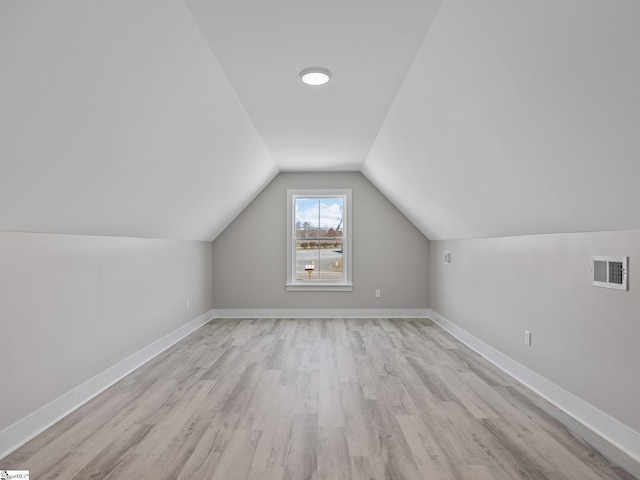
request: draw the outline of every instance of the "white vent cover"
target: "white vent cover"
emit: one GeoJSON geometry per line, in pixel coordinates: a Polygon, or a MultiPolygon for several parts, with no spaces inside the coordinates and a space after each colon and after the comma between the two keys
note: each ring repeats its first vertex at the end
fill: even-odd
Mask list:
{"type": "Polygon", "coordinates": [[[591,259],[591,284],[595,286],[623,290],[627,290],[628,264],[628,257],[593,256],[591,259]]]}
{"type": "Polygon", "coordinates": [[[444,265],[446,265],[450,266],[452,261],[452,252],[450,251],[444,251],[443,259],[444,265]]]}

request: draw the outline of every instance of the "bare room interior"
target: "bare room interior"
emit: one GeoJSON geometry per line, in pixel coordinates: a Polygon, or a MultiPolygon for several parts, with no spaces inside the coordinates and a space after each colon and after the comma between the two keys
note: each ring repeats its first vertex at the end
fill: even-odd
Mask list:
{"type": "Polygon", "coordinates": [[[5,478],[92,479],[338,480],[640,479],[640,297],[634,280],[640,277],[640,3],[632,1],[366,0],[314,2],[202,0],[1,0],[0,5],[0,437],[0,472],[5,478]]]}

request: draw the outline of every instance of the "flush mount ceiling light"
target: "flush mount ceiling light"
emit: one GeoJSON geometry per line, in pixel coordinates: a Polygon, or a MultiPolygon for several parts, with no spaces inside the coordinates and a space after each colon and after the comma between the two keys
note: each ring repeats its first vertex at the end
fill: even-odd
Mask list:
{"type": "Polygon", "coordinates": [[[314,67],[305,69],[300,72],[300,76],[302,80],[305,84],[313,86],[317,86],[326,84],[329,80],[331,75],[330,71],[326,69],[314,67]]]}

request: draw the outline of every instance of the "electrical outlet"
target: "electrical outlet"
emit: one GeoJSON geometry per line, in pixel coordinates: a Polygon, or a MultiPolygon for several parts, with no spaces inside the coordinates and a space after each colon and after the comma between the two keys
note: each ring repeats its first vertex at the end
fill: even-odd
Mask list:
{"type": "Polygon", "coordinates": [[[187,310],[190,309],[190,300],[188,299],[186,299],[186,308],[187,310]]]}
{"type": "Polygon", "coordinates": [[[381,296],[381,291],[380,289],[376,289],[375,292],[375,296],[376,298],[380,298],[381,296]]]}
{"type": "Polygon", "coordinates": [[[531,346],[531,332],[526,330],[525,331],[525,345],[530,346],[531,346]]]}

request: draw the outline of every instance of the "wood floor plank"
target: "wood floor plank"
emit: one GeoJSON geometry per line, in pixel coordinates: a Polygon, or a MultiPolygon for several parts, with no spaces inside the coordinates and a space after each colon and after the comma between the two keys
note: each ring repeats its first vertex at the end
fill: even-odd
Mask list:
{"type": "Polygon", "coordinates": [[[332,319],[332,322],[337,345],[346,347],[350,346],[350,337],[348,334],[345,323],[345,320],[341,318],[332,319]]]}
{"type": "Polygon", "coordinates": [[[289,439],[293,418],[291,414],[294,404],[297,392],[295,387],[291,386],[279,386],[274,395],[275,401],[270,405],[271,409],[267,413],[261,436],[253,457],[252,466],[257,468],[280,467],[284,466],[284,461],[289,443],[289,439]]]}
{"type": "Polygon", "coordinates": [[[319,372],[320,366],[319,362],[310,361],[311,348],[306,351],[308,355],[298,373],[298,377],[296,381],[297,393],[293,413],[298,414],[310,415],[318,413],[319,391],[319,372]]]}
{"type": "Polygon", "coordinates": [[[248,429],[238,429],[233,432],[230,440],[215,470],[212,480],[227,480],[231,478],[241,480],[248,478],[251,466],[250,460],[253,456],[262,432],[248,429]]]}
{"type": "Polygon", "coordinates": [[[432,438],[435,438],[438,444],[452,465],[487,465],[491,467],[495,475],[502,480],[507,480],[515,478],[544,478],[543,474],[537,469],[537,465],[529,465],[528,457],[521,455],[521,452],[511,450],[505,445],[486,428],[482,421],[473,417],[463,405],[455,401],[441,403],[438,409],[430,411],[428,416],[423,415],[424,423],[426,427],[433,430],[432,438]]]}
{"type": "MultiPolygon", "coordinates": [[[[107,476],[104,480],[138,480],[140,477],[140,472],[150,472],[154,469],[161,459],[161,455],[153,454],[149,455],[143,454],[128,454],[107,476]]],[[[61,480],[70,477],[60,477],[61,480]]]]}
{"type": "Polygon", "coordinates": [[[249,480],[282,480],[284,475],[284,467],[251,467],[249,474],[249,480]]]}
{"type": "Polygon", "coordinates": [[[454,400],[455,396],[451,391],[451,389],[436,375],[431,366],[424,363],[421,359],[412,356],[407,358],[408,362],[422,381],[424,385],[429,391],[438,401],[445,402],[454,400]]]}
{"type": "Polygon", "coordinates": [[[29,469],[33,478],[131,480],[143,478],[190,480],[312,480],[335,479],[374,480],[511,480],[515,479],[586,480],[639,480],[640,465],[502,372],[427,319],[221,319],[210,322],[0,461],[0,469],[29,469]]]}
{"type": "Polygon", "coordinates": [[[382,457],[351,457],[351,472],[353,480],[362,480],[383,479],[388,478],[385,472],[385,466],[382,457]]]}
{"type": "Polygon", "coordinates": [[[283,322],[283,326],[281,334],[279,340],[287,340],[292,341],[294,337],[297,326],[297,320],[293,319],[281,319],[283,322]]]}
{"type": "Polygon", "coordinates": [[[369,400],[367,404],[367,416],[370,420],[379,446],[379,453],[385,468],[385,477],[393,479],[400,479],[417,480],[421,479],[414,458],[396,418],[397,414],[407,414],[406,410],[398,409],[389,399],[387,389],[381,388],[382,394],[375,400],[369,400]]]}
{"type": "Polygon", "coordinates": [[[263,430],[268,423],[269,417],[274,408],[274,403],[278,401],[277,392],[281,374],[281,370],[265,370],[258,381],[254,394],[251,399],[251,403],[245,413],[245,422],[251,421],[251,428],[255,430],[263,430]]]}
{"type": "Polygon", "coordinates": [[[86,465],[78,474],[73,477],[73,480],[81,480],[89,478],[99,480],[108,476],[126,456],[131,454],[132,448],[145,438],[153,426],[147,425],[134,425],[125,431],[118,440],[113,442],[90,461],[86,465]]]}
{"type": "Polygon", "coordinates": [[[447,387],[461,404],[476,418],[499,418],[498,414],[492,407],[489,402],[485,401],[485,398],[479,395],[468,385],[466,380],[463,375],[453,371],[449,367],[440,365],[433,365],[430,368],[447,387]]]}
{"type": "Polygon", "coordinates": [[[371,359],[368,355],[355,355],[354,360],[356,367],[359,382],[362,387],[364,397],[370,399],[375,399],[377,391],[377,375],[373,365],[371,359]]]}
{"type": "Polygon", "coordinates": [[[332,367],[331,363],[328,359],[330,352],[325,351],[324,358],[320,365],[319,378],[319,390],[318,411],[319,427],[345,427],[344,415],[340,395],[340,383],[337,369],[332,367]]]}
{"type": "Polygon", "coordinates": [[[361,334],[358,330],[354,330],[348,329],[348,334],[352,351],[354,355],[363,355],[366,353],[366,349],[361,334]]]}
{"type": "MultiPolygon", "coordinates": [[[[640,463],[626,461],[627,472],[618,464],[612,467],[612,461],[608,456],[616,454],[615,447],[611,449],[612,446],[570,417],[530,391],[517,389],[513,387],[499,387],[494,387],[500,392],[501,396],[529,418],[533,423],[546,432],[565,448],[596,472],[603,479],[618,479],[629,480],[640,477],[640,463]],[[584,434],[586,439],[574,434],[568,434],[568,426],[578,429],[584,434]],[[590,442],[595,443],[598,447],[593,446],[590,442]]],[[[625,460],[623,456],[616,460],[625,460]]]]}
{"type": "MultiPolygon", "coordinates": [[[[500,418],[498,419],[487,419],[483,421],[489,430],[497,437],[503,439],[503,444],[509,444],[513,449],[517,449],[522,452],[526,451],[529,458],[552,476],[569,480],[596,480],[601,478],[597,473],[588,467],[578,458],[565,452],[563,447],[535,425],[531,425],[531,431],[526,437],[519,433],[517,428],[513,428],[515,422],[500,418]]],[[[521,423],[519,432],[525,427],[521,423]]]]}
{"type": "Polygon", "coordinates": [[[359,378],[358,377],[357,370],[353,354],[351,348],[339,344],[336,348],[337,364],[340,382],[358,382],[359,378]]]}
{"type": "MultiPolygon", "coordinates": [[[[94,458],[94,454],[73,452],[69,452],[68,454],[61,457],[57,454],[42,458],[40,458],[40,462],[29,463],[29,468],[10,467],[13,469],[26,469],[30,471],[30,476],[33,478],[54,480],[55,479],[65,480],[74,477],[94,458]]],[[[5,464],[3,461],[3,469],[5,464]]]]}
{"type": "Polygon", "coordinates": [[[318,415],[305,415],[297,414],[293,417],[291,433],[285,464],[284,480],[311,480],[317,478],[318,468],[318,415]]]}
{"type": "Polygon", "coordinates": [[[171,410],[166,412],[164,417],[154,417],[155,424],[151,424],[150,429],[145,438],[136,444],[132,453],[141,454],[160,454],[167,450],[175,435],[182,427],[188,423],[194,412],[199,413],[198,410],[209,394],[215,384],[214,382],[199,382],[196,386],[188,391],[181,402],[177,402],[175,407],[171,410]]]}
{"type": "Polygon", "coordinates": [[[318,474],[316,478],[319,480],[350,480],[352,477],[348,446],[345,436],[345,429],[338,427],[320,427],[318,431],[318,474]]]}
{"type": "Polygon", "coordinates": [[[434,326],[423,326],[422,328],[427,334],[431,338],[443,348],[449,350],[447,349],[452,349],[456,350],[460,348],[457,342],[447,333],[438,327],[434,326]]]}
{"type": "Polygon", "coordinates": [[[495,480],[490,468],[484,465],[467,465],[459,467],[459,472],[462,480],[495,480]]]}
{"type": "Polygon", "coordinates": [[[230,415],[218,415],[214,419],[196,447],[177,478],[177,480],[188,480],[197,478],[210,479],[214,474],[218,465],[239,422],[240,415],[236,414],[230,415]]]}
{"type": "Polygon", "coordinates": [[[406,441],[412,453],[420,474],[424,480],[429,480],[435,478],[443,480],[456,479],[455,471],[451,467],[444,454],[439,451],[434,442],[428,442],[429,445],[425,445],[424,441],[427,437],[423,429],[419,429],[420,418],[408,415],[397,415],[397,419],[406,441]]]}
{"type": "Polygon", "coordinates": [[[371,438],[373,433],[369,427],[364,411],[365,405],[365,399],[359,384],[355,383],[349,383],[341,385],[341,397],[345,418],[345,434],[350,456],[367,457],[373,454],[370,448],[371,438]]]}

